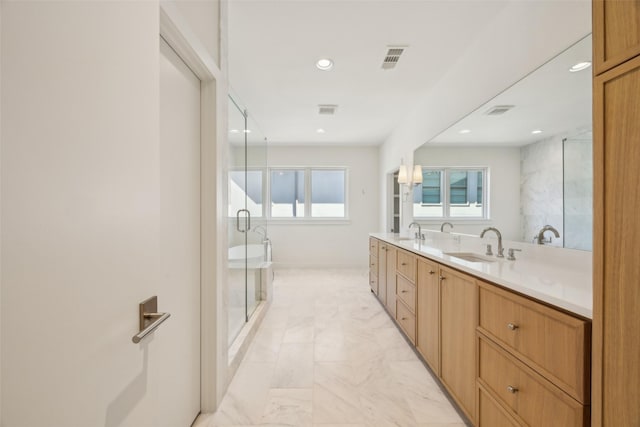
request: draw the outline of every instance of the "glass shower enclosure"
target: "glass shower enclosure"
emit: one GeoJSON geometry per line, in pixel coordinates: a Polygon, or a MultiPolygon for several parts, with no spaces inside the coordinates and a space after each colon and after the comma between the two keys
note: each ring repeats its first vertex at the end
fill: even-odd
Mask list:
{"type": "Polygon", "coordinates": [[[264,205],[267,158],[267,146],[266,139],[255,122],[235,95],[229,95],[229,125],[228,130],[229,152],[228,199],[228,239],[229,243],[228,256],[228,303],[229,311],[228,328],[229,346],[235,340],[256,309],[259,303],[264,297],[264,291],[261,286],[261,269],[269,257],[268,253],[267,224],[264,205]]]}

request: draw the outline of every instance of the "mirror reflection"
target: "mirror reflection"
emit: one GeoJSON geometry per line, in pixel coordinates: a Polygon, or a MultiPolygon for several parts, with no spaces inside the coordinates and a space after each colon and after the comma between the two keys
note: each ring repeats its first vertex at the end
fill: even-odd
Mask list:
{"type": "Polygon", "coordinates": [[[434,223],[434,230],[444,221],[454,222],[454,232],[476,234],[488,225],[499,228],[505,239],[591,251],[592,233],[592,177],[591,68],[587,65],[591,60],[591,35],[588,35],[417,149],[414,154],[414,164],[422,165],[423,182],[413,188],[413,216],[416,221],[434,223]],[[581,63],[582,70],[571,69],[581,63]]]}

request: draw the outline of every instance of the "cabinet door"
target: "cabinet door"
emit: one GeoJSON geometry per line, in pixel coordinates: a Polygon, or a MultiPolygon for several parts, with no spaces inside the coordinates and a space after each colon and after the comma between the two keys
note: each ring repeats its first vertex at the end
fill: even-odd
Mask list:
{"type": "Polygon", "coordinates": [[[478,323],[477,304],[477,286],[473,278],[446,267],[440,265],[441,319],[441,378],[470,420],[475,421],[476,359],[476,350],[475,331],[478,323]]]}
{"type": "Polygon", "coordinates": [[[439,357],[440,345],[439,341],[440,319],[440,285],[438,264],[421,257],[418,261],[417,284],[417,336],[416,345],[418,350],[436,374],[440,375],[439,357]]]}
{"type": "Polygon", "coordinates": [[[638,313],[640,266],[640,225],[637,220],[640,207],[640,105],[640,57],[595,78],[594,83],[594,255],[593,382],[593,426],[637,426],[640,421],[640,362],[640,317],[638,313]]]}
{"type": "Polygon", "coordinates": [[[382,241],[379,242],[378,263],[378,291],[377,295],[379,299],[384,306],[386,304],[387,284],[387,252],[388,244],[382,241]]]}
{"type": "Polygon", "coordinates": [[[396,248],[390,245],[387,245],[387,263],[386,268],[387,272],[386,291],[387,289],[386,306],[393,319],[396,315],[396,266],[397,262],[396,258],[397,252],[396,248]]]}
{"type": "Polygon", "coordinates": [[[599,74],[640,54],[640,0],[595,0],[593,4],[594,44],[594,57],[596,74],[599,74]]]}

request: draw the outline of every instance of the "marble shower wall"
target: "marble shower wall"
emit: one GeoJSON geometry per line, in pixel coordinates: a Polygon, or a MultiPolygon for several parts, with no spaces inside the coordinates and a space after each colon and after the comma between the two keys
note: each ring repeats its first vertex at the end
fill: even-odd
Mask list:
{"type": "MultiPolygon", "coordinates": [[[[556,228],[560,234],[560,239],[553,237],[550,245],[562,247],[564,237],[563,222],[563,149],[562,136],[555,136],[521,148],[521,172],[520,183],[521,195],[520,199],[521,227],[521,239],[526,242],[531,242],[541,228],[547,224],[556,228]]],[[[546,235],[553,235],[548,231],[546,235]]]]}
{"type": "Polygon", "coordinates": [[[567,139],[564,143],[564,198],[565,230],[564,247],[592,251],[592,239],[593,217],[592,213],[593,199],[593,178],[592,139],[567,139]]]}

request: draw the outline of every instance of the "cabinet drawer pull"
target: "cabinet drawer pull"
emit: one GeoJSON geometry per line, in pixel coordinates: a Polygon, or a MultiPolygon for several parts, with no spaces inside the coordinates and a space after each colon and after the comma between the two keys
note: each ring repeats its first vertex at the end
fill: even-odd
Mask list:
{"type": "Polygon", "coordinates": [[[401,266],[406,266],[407,264],[403,262],[402,261],[401,266]]]}
{"type": "Polygon", "coordinates": [[[402,320],[404,321],[408,319],[405,317],[401,317],[401,321],[402,320]]]}
{"type": "Polygon", "coordinates": [[[435,274],[435,271],[431,270],[429,272],[430,276],[431,275],[435,274]]]}
{"type": "Polygon", "coordinates": [[[405,293],[408,291],[406,290],[401,290],[401,293],[405,293]]]}
{"type": "Polygon", "coordinates": [[[516,324],[512,323],[508,323],[507,325],[508,329],[512,330],[513,331],[514,331],[520,327],[516,324]]]}
{"type": "Polygon", "coordinates": [[[507,387],[507,391],[510,393],[514,394],[518,392],[519,391],[518,388],[514,387],[510,385],[508,386],[507,387]]]}
{"type": "Polygon", "coordinates": [[[440,280],[444,280],[447,278],[443,276],[440,276],[439,278],[440,280]]]}

